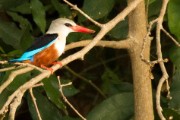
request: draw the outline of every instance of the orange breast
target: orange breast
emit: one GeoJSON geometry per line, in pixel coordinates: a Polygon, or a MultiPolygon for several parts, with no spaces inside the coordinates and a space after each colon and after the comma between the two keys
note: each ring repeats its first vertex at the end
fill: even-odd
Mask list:
{"type": "Polygon", "coordinates": [[[51,46],[38,53],[34,56],[32,64],[38,66],[44,65],[45,66],[50,66],[54,61],[58,59],[58,57],[59,57],[56,49],[54,44],[51,45],[51,46]]]}

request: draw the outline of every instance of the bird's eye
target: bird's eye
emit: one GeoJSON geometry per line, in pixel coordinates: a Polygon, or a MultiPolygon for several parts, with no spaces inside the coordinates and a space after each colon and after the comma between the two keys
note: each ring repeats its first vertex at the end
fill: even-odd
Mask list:
{"type": "Polygon", "coordinates": [[[72,27],[73,26],[69,23],[65,23],[64,25],[68,27],[72,27]]]}

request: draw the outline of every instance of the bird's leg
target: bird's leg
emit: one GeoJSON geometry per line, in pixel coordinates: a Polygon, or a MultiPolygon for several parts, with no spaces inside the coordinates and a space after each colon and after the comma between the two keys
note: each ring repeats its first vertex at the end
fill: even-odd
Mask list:
{"type": "Polygon", "coordinates": [[[40,67],[44,69],[48,70],[52,73],[50,74],[53,74],[53,69],[45,66],[41,64],[40,67]]]}

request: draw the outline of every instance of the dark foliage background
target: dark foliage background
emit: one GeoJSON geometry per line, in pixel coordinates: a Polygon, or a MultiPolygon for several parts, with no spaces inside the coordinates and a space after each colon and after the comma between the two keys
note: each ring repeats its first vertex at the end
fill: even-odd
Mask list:
{"type": "MultiPolygon", "coordinates": [[[[74,61],[66,67],[56,72],[56,75],[60,75],[63,83],[73,82],[73,85],[64,88],[64,93],[66,96],[82,115],[86,116],[90,120],[98,120],[100,116],[104,120],[128,120],[133,118],[133,86],[131,72],[131,63],[127,51],[96,47],[86,55],[83,61],[74,61]],[[102,91],[105,96],[102,96],[88,81],[90,80],[102,91]]],[[[70,9],[63,1],[55,0],[0,0],[0,60],[6,60],[20,56],[31,44],[35,38],[45,33],[51,21],[59,17],[66,17],[74,20],[78,23],[98,31],[100,29],[91,23],[76,11],[70,9]]],[[[41,115],[43,120],[55,120],[59,119],[68,120],[73,120],[77,119],[77,115],[64,103],[60,96],[57,79],[55,75],[43,81],[44,86],[33,89],[41,115]]],[[[170,60],[166,65],[168,71],[170,76],[171,92],[173,99],[170,101],[165,98],[166,91],[164,91],[164,96],[162,96],[163,109],[166,116],[173,115],[175,120],[180,119],[180,61],[180,49],[164,34],[162,34],[162,40],[161,40],[164,58],[168,58],[170,60]]],[[[94,19],[104,23],[110,20],[126,6],[126,0],[71,0],[70,2],[78,5],[84,11],[94,19]]],[[[164,20],[164,26],[180,43],[180,21],[179,23],[180,15],[180,0],[171,0],[169,3],[166,16],[164,20]]],[[[17,120],[37,120],[37,115],[29,93],[26,94],[16,114],[17,120]]],[[[17,77],[14,81],[0,96],[0,108],[11,93],[30,78],[38,74],[38,70],[31,73],[27,73],[17,77]]],[[[106,40],[119,40],[127,37],[128,27],[127,17],[123,22],[120,23],[103,38],[106,40]]],[[[154,19],[158,16],[161,6],[161,0],[148,0],[150,1],[145,3],[148,10],[148,21],[154,19]]],[[[86,35],[78,33],[71,33],[67,39],[67,43],[75,42],[81,40],[88,39],[92,39],[94,35],[86,35]]],[[[152,81],[154,94],[160,77],[162,74],[157,64],[152,71],[154,75],[154,80],[152,81]]],[[[151,60],[156,60],[156,51],[155,42],[153,40],[151,50],[151,60]]],[[[0,73],[0,83],[3,83],[7,78],[11,71],[0,73]]],[[[77,51],[82,48],[78,48],[66,52],[60,59],[61,59],[77,51]]],[[[0,65],[1,69],[10,65],[0,65]]],[[[154,28],[151,35],[154,37],[154,28]]]]}

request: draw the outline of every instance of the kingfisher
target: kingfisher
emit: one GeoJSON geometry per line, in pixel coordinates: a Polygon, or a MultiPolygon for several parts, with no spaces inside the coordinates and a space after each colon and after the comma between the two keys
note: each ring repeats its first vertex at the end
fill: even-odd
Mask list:
{"type": "MultiPolygon", "coordinates": [[[[31,46],[22,54],[22,56],[16,59],[13,59],[9,61],[12,62],[20,62],[29,63],[34,65],[51,71],[52,73],[52,69],[48,67],[52,65],[53,65],[63,52],[65,47],[66,41],[66,39],[69,33],[74,32],[90,33],[94,33],[96,31],[78,25],[73,21],[69,19],[65,18],[59,18],[52,21],[49,28],[46,33],[42,36],[36,39],[35,40],[31,46]]],[[[62,64],[60,63],[59,63],[60,65],[62,64]]]]}

